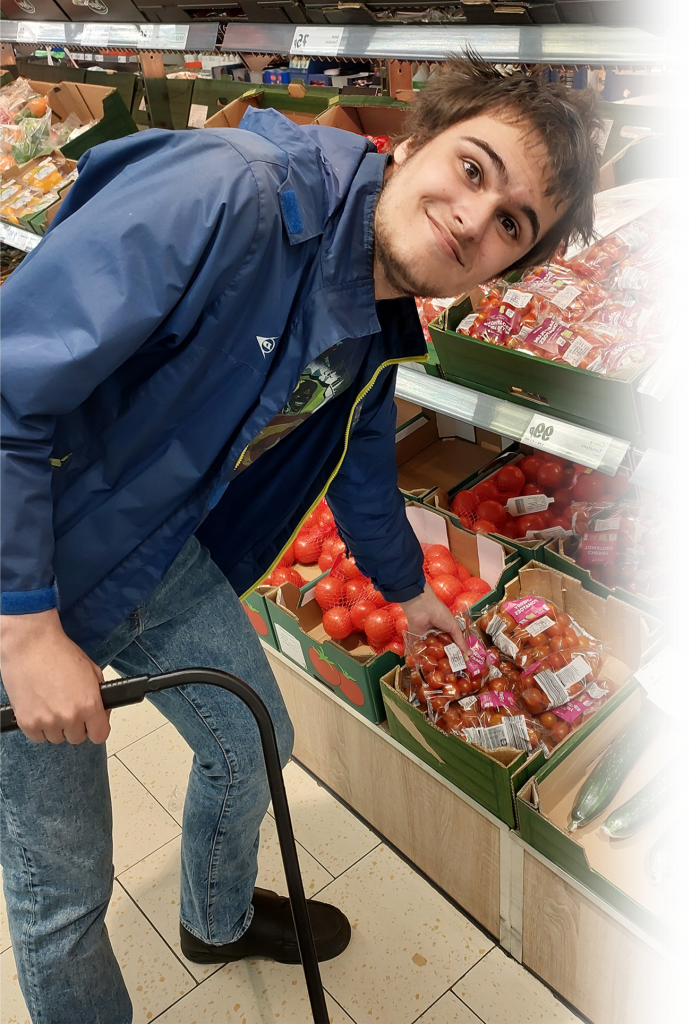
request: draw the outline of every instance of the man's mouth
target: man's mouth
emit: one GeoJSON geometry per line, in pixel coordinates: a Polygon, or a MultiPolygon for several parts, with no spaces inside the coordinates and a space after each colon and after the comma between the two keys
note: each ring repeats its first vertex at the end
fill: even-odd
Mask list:
{"type": "Polygon", "coordinates": [[[454,260],[461,265],[463,265],[459,253],[459,247],[451,232],[441,226],[428,213],[426,215],[438,245],[446,255],[454,260]]]}

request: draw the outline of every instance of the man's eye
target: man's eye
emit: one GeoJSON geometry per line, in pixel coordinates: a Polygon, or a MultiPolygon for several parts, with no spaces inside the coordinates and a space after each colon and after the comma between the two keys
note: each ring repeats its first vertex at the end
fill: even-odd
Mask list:
{"type": "Polygon", "coordinates": [[[507,233],[511,235],[514,239],[518,237],[518,225],[510,216],[501,216],[500,220],[507,233]]]}
{"type": "Polygon", "coordinates": [[[466,174],[470,181],[477,182],[481,179],[481,173],[480,168],[476,164],[469,160],[464,160],[463,164],[466,174]]]}

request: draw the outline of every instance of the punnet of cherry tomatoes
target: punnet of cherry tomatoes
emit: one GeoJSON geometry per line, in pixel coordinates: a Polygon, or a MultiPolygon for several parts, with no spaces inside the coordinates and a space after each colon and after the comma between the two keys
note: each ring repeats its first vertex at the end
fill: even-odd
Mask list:
{"type": "Polygon", "coordinates": [[[406,663],[400,674],[400,688],[411,704],[441,731],[492,752],[504,748],[531,753],[540,748],[547,755],[603,704],[612,686],[601,678],[605,648],[553,603],[536,596],[525,595],[513,600],[502,601],[484,612],[474,624],[464,628],[469,655],[465,658],[448,634],[432,632],[422,637],[407,635],[406,663]]]}
{"type": "Polygon", "coordinates": [[[660,244],[666,221],[657,209],[597,242],[570,260],[561,251],[551,263],[532,269],[517,284],[502,279],[483,286],[484,297],[478,307],[458,324],[457,332],[488,343],[602,375],[626,370],[632,372],[661,353],[667,331],[664,320],[666,304],[661,299],[671,264],[671,247],[660,244]],[[669,250],[665,258],[659,256],[659,249],[669,250]]]}
{"type": "Polygon", "coordinates": [[[567,539],[563,552],[588,571],[593,579],[609,588],[620,587],[629,592],[647,597],[654,601],[662,601],[671,586],[669,567],[672,563],[669,545],[671,535],[658,501],[642,502],[632,498],[615,502],[597,501],[573,502],[572,536],[567,539]]]}
{"type": "Polygon", "coordinates": [[[451,500],[450,510],[458,516],[463,526],[475,532],[496,534],[508,539],[546,540],[571,534],[574,502],[595,501],[608,502],[617,501],[630,490],[629,478],[623,471],[612,477],[548,453],[538,452],[519,456],[470,488],[458,491],[451,500]]]}

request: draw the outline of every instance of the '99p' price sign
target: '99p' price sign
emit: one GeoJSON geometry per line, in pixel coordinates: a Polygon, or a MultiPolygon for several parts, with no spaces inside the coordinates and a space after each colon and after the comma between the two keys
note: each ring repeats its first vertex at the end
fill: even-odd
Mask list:
{"type": "Polygon", "coordinates": [[[344,34],[344,29],[318,26],[300,26],[295,30],[290,50],[290,54],[317,56],[337,56],[344,34]]]}
{"type": "Polygon", "coordinates": [[[525,444],[556,454],[594,469],[599,467],[606,454],[612,439],[582,427],[546,417],[540,413],[536,413],[523,433],[522,440],[525,444]]]}

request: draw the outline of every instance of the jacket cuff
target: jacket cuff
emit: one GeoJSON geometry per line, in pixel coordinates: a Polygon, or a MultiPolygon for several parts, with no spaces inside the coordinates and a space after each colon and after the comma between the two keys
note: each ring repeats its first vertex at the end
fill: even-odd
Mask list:
{"type": "Polygon", "coordinates": [[[18,615],[36,613],[48,610],[58,606],[58,595],[55,583],[52,587],[29,591],[7,592],[2,593],[0,600],[0,614],[18,615]]]}
{"type": "Polygon", "coordinates": [[[424,591],[425,587],[425,578],[421,576],[421,582],[398,591],[388,591],[384,589],[380,590],[382,597],[389,603],[403,603],[421,595],[424,591]]]}

